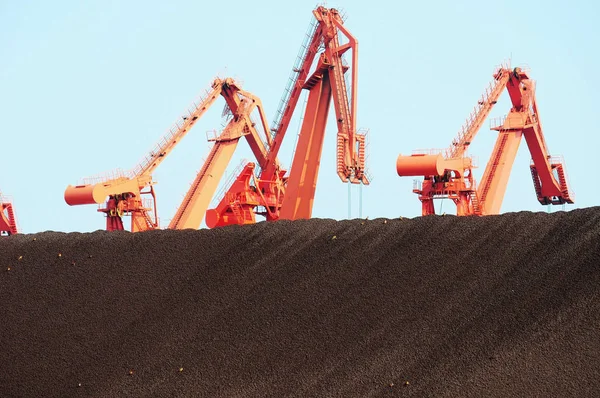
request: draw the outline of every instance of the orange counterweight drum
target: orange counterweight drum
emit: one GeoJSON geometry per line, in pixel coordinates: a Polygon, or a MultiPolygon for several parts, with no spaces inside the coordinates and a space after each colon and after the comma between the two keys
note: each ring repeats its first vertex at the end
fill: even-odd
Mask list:
{"type": "Polygon", "coordinates": [[[70,185],[65,189],[64,198],[67,204],[72,205],[99,204],[103,203],[109,195],[120,193],[130,193],[135,196],[139,196],[140,190],[140,184],[144,184],[139,178],[131,179],[123,177],[111,180],[102,183],[96,184],[75,185],[75,186],[70,185]]]}
{"type": "Polygon", "coordinates": [[[98,193],[98,186],[94,184],[89,184],[87,185],[81,185],[75,186],[69,185],[66,189],[64,194],[64,198],[67,204],[72,206],[75,205],[94,204],[98,204],[103,203],[106,197],[102,191],[102,198],[98,193]]]}
{"type": "Polygon", "coordinates": [[[205,220],[206,224],[208,228],[214,228],[219,225],[220,217],[220,216],[216,209],[209,209],[206,211],[205,220]]]}
{"type": "Polygon", "coordinates": [[[399,155],[396,162],[396,168],[399,176],[421,176],[442,175],[445,169],[444,164],[444,160],[440,153],[437,155],[415,155],[407,156],[399,155]]]}

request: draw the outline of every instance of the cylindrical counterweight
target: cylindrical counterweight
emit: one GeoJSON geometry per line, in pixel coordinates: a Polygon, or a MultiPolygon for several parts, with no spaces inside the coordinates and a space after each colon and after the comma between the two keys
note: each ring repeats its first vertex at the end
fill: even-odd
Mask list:
{"type": "Polygon", "coordinates": [[[64,198],[67,204],[72,205],[99,204],[104,202],[106,196],[103,189],[97,185],[87,184],[89,185],[81,185],[75,186],[69,185],[66,189],[64,194],[64,198]]]}
{"type": "Polygon", "coordinates": [[[399,155],[396,162],[396,168],[399,176],[421,176],[442,175],[444,171],[444,160],[440,153],[437,155],[417,155],[407,156],[399,155]]]}

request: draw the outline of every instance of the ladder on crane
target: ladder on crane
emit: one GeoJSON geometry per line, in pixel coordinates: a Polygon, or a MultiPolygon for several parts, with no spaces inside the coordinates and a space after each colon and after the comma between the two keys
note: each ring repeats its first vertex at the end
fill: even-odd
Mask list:
{"type": "Polygon", "coordinates": [[[11,199],[0,194],[0,235],[12,235],[18,233],[18,228],[13,206],[11,199]]]}

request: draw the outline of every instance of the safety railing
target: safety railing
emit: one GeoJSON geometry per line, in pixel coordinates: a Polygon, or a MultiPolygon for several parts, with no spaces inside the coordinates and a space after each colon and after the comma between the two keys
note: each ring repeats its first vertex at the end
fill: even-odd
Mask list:
{"type": "Polygon", "coordinates": [[[82,179],[80,185],[97,184],[121,178],[130,178],[130,173],[125,171],[121,167],[113,170],[88,177],[82,179]]]}
{"type": "Polygon", "coordinates": [[[450,155],[449,157],[454,157],[458,154],[465,142],[473,138],[469,136],[474,134],[476,130],[475,127],[481,126],[491,109],[492,102],[490,100],[494,101],[501,93],[504,88],[506,73],[502,74],[502,70],[507,69],[504,65],[502,65],[496,69],[494,80],[488,84],[477,104],[466,119],[449,149],[450,155]]]}
{"type": "Polygon", "coordinates": [[[509,119],[507,115],[490,119],[490,130],[503,130],[522,129],[526,126],[527,118],[527,113],[519,113],[519,116],[513,116],[509,119]]]}
{"type": "Polygon", "coordinates": [[[167,132],[138,163],[131,170],[125,171],[119,168],[111,171],[105,172],[81,179],[82,184],[97,184],[119,178],[133,178],[139,175],[146,170],[148,166],[154,162],[172,143],[175,136],[179,134],[185,127],[189,127],[192,121],[194,113],[204,106],[209,97],[215,94],[215,80],[211,85],[212,89],[205,89],[199,96],[188,108],[185,113],[176,120],[167,131],[167,132]]]}
{"type": "Polygon", "coordinates": [[[436,148],[432,149],[417,149],[412,151],[412,155],[436,155],[441,154],[444,158],[448,158],[449,154],[449,153],[448,149],[442,148],[436,148]]]}
{"type": "Polygon", "coordinates": [[[503,115],[505,116],[501,116],[490,118],[489,122],[489,126],[490,130],[499,129],[497,128],[503,127],[507,118],[507,115],[503,115]]]}
{"type": "Polygon", "coordinates": [[[0,204],[11,204],[13,203],[13,199],[12,195],[3,195],[0,191],[0,204]]]}
{"type": "Polygon", "coordinates": [[[154,208],[154,200],[151,198],[141,198],[142,206],[145,210],[153,210],[154,208]]]}
{"type": "Polygon", "coordinates": [[[217,129],[212,129],[214,130],[207,130],[206,133],[207,141],[209,142],[213,142],[217,140],[220,134],[217,129]]]}

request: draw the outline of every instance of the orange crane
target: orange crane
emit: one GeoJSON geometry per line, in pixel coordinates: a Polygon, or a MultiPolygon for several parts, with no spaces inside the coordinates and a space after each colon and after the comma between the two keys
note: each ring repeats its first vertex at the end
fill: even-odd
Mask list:
{"type": "Polygon", "coordinates": [[[0,192],[0,236],[4,236],[16,234],[18,233],[16,219],[13,207],[12,202],[10,198],[3,196],[0,192]]]}
{"type": "Polygon", "coordinates": [[[70,205],[100,204],[98,211],[106,214],[106,230],[124,230],[122,216],[131,216],[131,231],[135,232],[157,229],[159,225],[152,174],[161,163],[193,126],[221,95],[226,101],[224,115],[231,118],[224,130],[218,135],[210,138],[214,143],[209,154],[169,225],[169,229],[199,228],[210,201],[241,137],[245,136],[258,163],[262,166],[266,165],[267,148],[271,141],[268,126],[260,99],[248,92],[242,90],[233,79],[215,79],[209,90],[205,94],[168,132],[148,155],[129,173],[118,171],[100,177],[88,179],[82,185],[68,186],[65,191],[64,196],[66,203],[70,205]],[[266,142],[262,138],[250,115],[255,109],[258,110],[266,142]]]}
{"type": "Polygon", "coordinates": [[[272,130],[272,143],[269,147],[266,164],[255,174],[255,164],[250,163],[246,166],[215,208],[207,211],[206,222],[208,227],[236,224],[254,223],[256,214],[265,216],[268,221],[280,219],[294,220],[311,217],[327,119],[332,98],[334,103],[337,125],[337,174],[343,182],[369,185],[369,179],[365,172],[365,135],[356,130],[358,43],[344,25],[342,15],[336,10],[320,6],[313,10],[314,19],[310,26],[286,88],[272,130]],[[277,161],[277,157],[302,91],[308,90],[308,98],[289,176],[277,161]],[[351,49],[350,65],[346,64],[342,57],[351,49]],[[350,69],[350,87],[348,87],[345,74],[350,69]]]}
{"type": "Polygon", "coordinates": [[[494,79],[480,99],[450,147],[444,150],[416,151],[410,156],[401,155],[397,158],[396,167],[399,176],[425,176],[423,181],[416,180],[412,191],[418,194],[422,205],[422,215],[435,215],[434,199],[449,198],[457,205],[457,215],[483,215],[498,214],[502,203],[511,169],[522,137],[524,137],[532,158],[530,169],[538,200],[542,205],[574,203],[574,196],[569,187],[563,158],[550,156],[543,133],[535,95],[535,82],[530,79],[528,72],[520,68],[511,69],[508,65],[502,65],[493,75],[494,79]],[[490,129],[498,131],[498,137],[478,188],[472,172],[474,166],[472,158],[466,155],[467,150],[505,88],[509,94],[512,105],[510,112],[490,129]]]}

